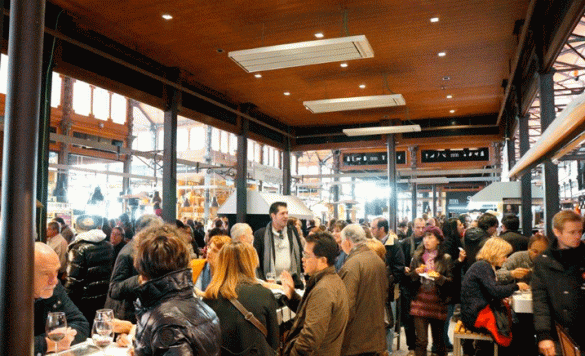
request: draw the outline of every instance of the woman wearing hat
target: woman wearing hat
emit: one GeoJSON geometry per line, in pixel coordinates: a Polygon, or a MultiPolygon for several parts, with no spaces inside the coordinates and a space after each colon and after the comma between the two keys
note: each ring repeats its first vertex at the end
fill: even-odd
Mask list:
{"type": "Polygon", "coordinates": [[[424,230],[424,236],[423,241],[414,253],[410,266],[407,270],[407,275],[411,277],[416,295],[411,304],[410,314],[414,317],[414,322],[416,333],[416,339],[415,356],[423,356],[427,355],[428,335],[428,328],[430,324],[434,344],[437,349],[437,356],[447,356],[444,340],[444,325],[447,315],[447,305],[450,299],[448,291],[452,280],[452,268],[451,257],[444,252],[444,237],[442,231],[434,226],[427,226],[424,230]]]}

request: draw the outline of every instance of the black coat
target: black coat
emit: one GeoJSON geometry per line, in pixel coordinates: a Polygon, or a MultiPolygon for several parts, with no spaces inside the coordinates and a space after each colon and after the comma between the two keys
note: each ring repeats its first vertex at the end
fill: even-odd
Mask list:
{"type": "Polygon", "coordinates": [[[476,261],[476,255],[487,240],[490,237],[486,231],[478,227],[473,227],[468,229],[467,229],[464,235],[464,247],[466,254],[466,258],[464,262],[463,269],[464,274],[476,261]]]}
{"type": "Polygon", "coordinates": [[[180,356],[201,355],[218,356],[220,352],[220,332],[219,319],[212,309],[200,300],[194,297],[193,292],[192,274],[190,268],[170,273],[162,277],[149,281],[138,288],[137,312],[136,337],[134,342],[135,356],[142,356],[151,355],[180,356]]]}
{"type": "Polygon", "coordinates": [[[496,282],[496,275],[491,265],[486,261],[481,260],[474,263],[466,273],[462,283],[461,294],[461,318],[466,327],[473,330],[475,322],[480,311],[492,302],[501,300],[512,295],[520,287],[515,283],[507,284],[503,285],[496,282]]]}
{"type": "Polygon", "coordinates": [[[46,299],[36,299],[34,303],[34,355],[44,355],[47,351],[47,346],[45,338],[45,327],[47,316],[49,312],[64,312],[67,320],[67,326],[78,331],[71,345],[85,341],[90,334],[89,323],[80,311],[67,295],[63,286],[59,282],[56,286],[51,297],[46,299]]]}
{"type": "Polygon", "coordinates": [[[533,294],[534,322],[538,340],[556,339],[554,321],[565,327],[574,340],[580,345],[581,350],[585,350],[584,332],[585,310],[585,244],[581,243],[577,248],[565,250],[559,250],[556,238],[551,246],[541,255],[535,259],[534,273],[531,280],[533,294]]]}
{"type": "Polygon", "coordinates": [[[67,276],[65,286],[66,291],[73,302],[79,309],[90,323],[92,323],[97,309],[103,308],[108,290],[109,282],[112,271],[113,247],[105,238],[98,242],[88,240],[80,239],[81,233],[77,238],[68,248],[68,261],[67,276]]]}
{"type": "MultiPolygon", "coordinates": [[[[264,240],[266,229],[266,227],[264,227],[254,232],[254,241],[253,245],[257,252],[259,259],[259,265],[257,269],[258,278],[265,280],[264,263],[264,259],[265,249],[264,240]]],[[[303,247],[301,243],[300,238],[297,232],[295,227],[287,226],[287,236],[289,241],[289,245],[292,250],[293,243],[293,238],[299,246],[299,252],[298,256],[293,256],[290,258],[295,258],[298,267],[302,270],[302,266],[301,257],[303,247]]],[[[274,238],[271,230],[269,233],[274,250],[274,238]]],[[[291,274],[297,274],[297,271],[290,271],[291,274]]]]}
{"type": "MultiPolygon", "coordinates": [[[[248,349],[255,343],[255,337],[264,337],[253,324],[246,320],[243,316],[228,299],[221,297],[217,299],[204,299],[205,303],[211,307],[219,317],[221,329],[221,343],[222,347],[236,354],[248,349]]],[[[277,307],[277,303],[275,298],[271,291],[258,284],[241,284],[236,291],[238,295],[238,301],[262,323],[266,328],[268,332],[266,340],[271,347],[276,350],[279,344],[279,328],[276,311],[277,307]]]]}
{"type": "Polygon", "coordinates": [[[505,240],[512,245],[513,249],[513,252],[521,251],[525,251],[529,248],[528,247],[529,238],[518,233],[519,232],[512,231],[508,231],[498,236],[505,240]]]}
{"type": "Polygon", "coordinates": [[[135,241],[131,239],[122,249],[118,255],[114,265],[110,281],[107,299],[105,307],[113,310],[116,318],[136,323],[134,303],[137,297],[137,291],[139,287],[138,278],[138,273],[134,267],[133,263],[134,259],[134,251],[135,241]]]}

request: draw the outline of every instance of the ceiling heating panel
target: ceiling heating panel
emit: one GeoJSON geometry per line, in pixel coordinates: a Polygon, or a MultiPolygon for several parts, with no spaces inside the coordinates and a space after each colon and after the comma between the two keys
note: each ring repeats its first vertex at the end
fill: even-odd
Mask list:
{"type": "Polygon", "coordinates": [[[286,44],[245,50],[234,51],[228,52],[228,57],[249,73],[294,67],[367,58],[373,57],[374,53],[365,35],[353,36],[286,44]]]}
{"type": "Polygon", "coordinates": [[[320,113],[366,109],[400,106],[405,105],[405,100],[401,94],[393,94],[391,95],[365,96],[358,97],[342,98],[308,101],[304,101],[303,104],[307,109],[313,113],[320,113]]]}

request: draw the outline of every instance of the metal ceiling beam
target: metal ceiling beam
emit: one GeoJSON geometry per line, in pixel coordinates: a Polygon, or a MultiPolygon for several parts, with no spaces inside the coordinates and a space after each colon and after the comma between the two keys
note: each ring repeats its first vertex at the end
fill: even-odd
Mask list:
{"type": "MultiPolygon", "coordinates": [[[[443,177],[439,179],[433,180],[433,178],[429,178],[423,183],[417,183],[415,179],[401,179],[397,180],[397,184],[402,184],[413,183],[413,181],[421,186],[427,185],[438,184],[446,184],[464,182],[490,182],[499,181],[502,179],[498,176],[488,176],[486,177],[457,177],[447,178],[448,182],[443,177]]],[[[350,185],[364,184],[364,181],[347,181],[343,182],[339,181],[332,181],[330,182],[299,183],[294,186],[301,187],[319,187],[325,185],[329,186],[350,185]]],[[[388,183],[385,180],[384,183],[388,183]]]]}
{"type": "MultiPolygon", "coordinates": [[[[398,173],[400,177],[413,176],[421,177],[426,176],[439,176],[460,175],[483,174],[501,174],[501,169],[497,168],[487,168],[485,169],[474,169],[452,170],[424,170],[402,169],[398,169],[398,173]]],[[[355,173],[326,174],[300,175],[294,175],[293,178],[298,179],[325,178],[349,178],[353,177],[358,178],[368,178],[373,177],[386,176],[386,172],[381,171],[379,172],[355,173]]]]}

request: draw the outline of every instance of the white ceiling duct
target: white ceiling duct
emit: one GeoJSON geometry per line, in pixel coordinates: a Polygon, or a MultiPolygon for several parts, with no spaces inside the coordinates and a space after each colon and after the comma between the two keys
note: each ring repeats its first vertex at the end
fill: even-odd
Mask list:
{"type": "Polygon", "coordinates": [[[229,52],[228,57],[235,61],[242,68],[249,73],[301,66],[366,58],[374,57],[374,53],[365,35],[364,35],[337,38],[294,43],[229,52]]]}
{"type": "Polygon", "coordinates": [[[421,130],[420,125],[403,125],[399,126],[385,126],[375,127],[359,128],[343,129],[343,133],[348,136],[360,136],[379,135],[400,133],[411,132],[420,132],[421,130]]]}
{"type": "Polygon", "coordinates": [[[303,104],[307,109],[313,113],[319,113],[354,110],[378,108],[386,107],[401,106],[405,105],[405,100],[401,94],[393,94],[391,95],[365,96],[358,97],[342,98],[308,101],[304,101],[303,104]]]}

